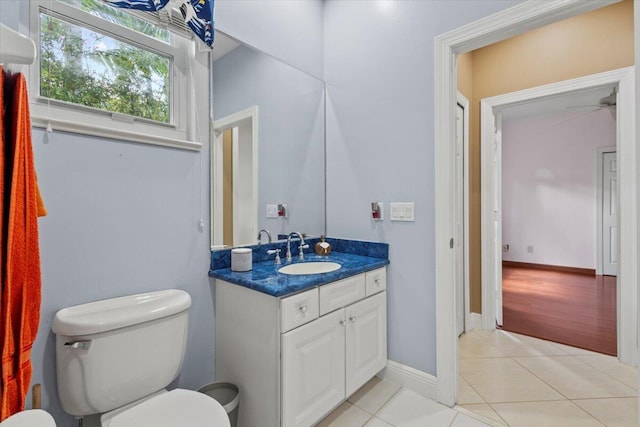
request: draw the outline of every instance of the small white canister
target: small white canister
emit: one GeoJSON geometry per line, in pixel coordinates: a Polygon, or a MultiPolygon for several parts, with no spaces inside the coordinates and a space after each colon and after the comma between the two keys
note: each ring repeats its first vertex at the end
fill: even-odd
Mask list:
{"type": "Polygon", "coordinates": [[[241,272],[250,271],[252,268],[252,250],[249,248],[236,248],[231,250],[231,270],[234,271],[241,272]]]}

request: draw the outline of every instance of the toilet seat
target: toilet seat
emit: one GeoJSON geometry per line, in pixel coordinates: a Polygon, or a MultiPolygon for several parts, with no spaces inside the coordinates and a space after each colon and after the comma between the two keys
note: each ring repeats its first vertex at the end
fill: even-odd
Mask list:
{"type": "Polygon", "coordinates": [[[146,427],[230,427],[229,419],[223,407],[214,399],[201,393],[188,390],[176,389],[171,391],[161,393],[123,410],[116,410],[111,413],[104,414],[101,418],[102,427],[129,427],[133,426],[146,427]]]}
{"type": "Polygon", "coordinates": [[[55,427],[56,425],[53,418],[46,412],[42,410],[37,409],[33,410],[28,410],[17,413],[2,422],[2,427],[55,427]]]}

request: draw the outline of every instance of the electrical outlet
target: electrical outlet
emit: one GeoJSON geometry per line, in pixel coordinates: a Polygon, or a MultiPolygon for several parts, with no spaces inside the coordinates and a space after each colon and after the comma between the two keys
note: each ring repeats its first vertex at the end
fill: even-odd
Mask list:
{"type": "Polygon", "coordinates": [[[527,247],[527,253],[533,253],[534,251],[534,246],[530,245],[528,246],[527,247]]]}
{"type": "Polygon", "coordinates": [[[505,252],[505,253],[509,251],[509,244],[503,244],[502,247],[503,252],[505,252]]]}

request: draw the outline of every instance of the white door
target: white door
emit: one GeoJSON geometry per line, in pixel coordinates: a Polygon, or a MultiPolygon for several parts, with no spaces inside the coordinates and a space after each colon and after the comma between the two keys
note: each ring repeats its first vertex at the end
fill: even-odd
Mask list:
{"type": "Polygon", "coordinates": [[[602,254],[603,258],[602,262],[604,275],[616,276],[618,268],[618,240],[617,211],[617,163],[616,152],[605,152],[603,156],[602,199],[602,237],[603,247],[602,254]]]}
{"type": "Polygon", "coordinates": [[[455,259],[454,266],[454,281],[456,288],[456,326],[458,337],[464,332],[464,318],[465,306],[464,302],[465,298],[464,290],[465,286],[464,267],[464,221],[463,223],[465,197],[464,186],[464,134],[465,130],[464,115],[464,108],[459,104],[457,104],[456,115],[456,134],[455,177],[456,193],[464,196],[455,198],[455,220],[454,255],[455,259]]]}
{"type": "Polygon", "coordinates": [[[347,329],[346,334],[346,396],[350,395],[362,386],[377,373],[385,367],[387,363],[386,297],[386,292],[382,292],[346,308],[347,329]]]}
{"type": "Polygon", "coordinates": [[[313,425],[322,416],[329,411],[345,398],[345,310],[341,309],[311,322],[287,333],[282,335],[282,427],[302,426],[307,427],[313,425]]]}
{"type": "Polygon", "coordinates": [[[496,324],[500,326],[503,324],[502,289],[502,223],[501,219],[502,209],[502,170],[501,166],[502,152],[502,139],[501,114],[496,114],[495,119],[494,157],[495,177],[494,188],[495,188],[494,213],[495,240],[494,243],[494,256],[496,261],[494,267],[496,306],[496,324]]]}

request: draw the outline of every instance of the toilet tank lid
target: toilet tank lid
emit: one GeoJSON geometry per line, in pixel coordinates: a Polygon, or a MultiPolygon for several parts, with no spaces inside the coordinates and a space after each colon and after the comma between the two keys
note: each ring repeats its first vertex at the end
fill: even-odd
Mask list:
{"type": "Polygon", "coordinates": [[[169,316],[187,310],[191,304],[191,297],[187,292],[175,289],[170,289],[102,300],[65,308],[58,311],[55,316],[52,325],[52,329],[55,334],[67,336],[84,336],[109,331],[169,316]]]}

